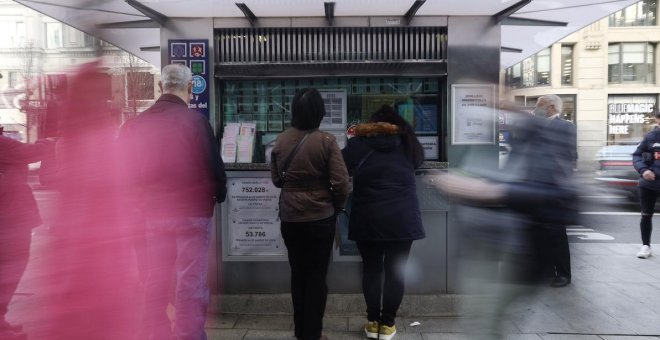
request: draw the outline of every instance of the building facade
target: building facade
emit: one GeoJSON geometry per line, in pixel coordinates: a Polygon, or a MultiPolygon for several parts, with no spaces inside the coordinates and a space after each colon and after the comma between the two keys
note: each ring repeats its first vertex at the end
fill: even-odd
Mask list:
{"type": "Polygon", "coordinates": [[[4,129],[5,134],[21,141],[33,141],[43,136],[47,124],[48,104],[59,101],[69,94],[67,90],[69,76],[76,66],[96,59],[99,53],[102,57],[102,65],[107,73],[106,96],[113,109],[117,111],[119,123],[152,103],[157,92],[158,70],[146,62],[96,38],[10,0],[0,0],[0,72],[0,124],[4,129]]]}
{"type": "Polygon", "coordinates": [[[652,129],[655,123],[653,112],[657,110],[658,96],[660,92],[660,78],[657,71],[658,59],[657,44],[660,40],[660,27],[657,19],[658,13],[657,0],[643,0],[588,26],[502,72],[503,81],[505,85],[504,98],[529,107],[533,107],[538,97],[545,94],[557,94],[564,100],[564,117],[575,122],[578,130],[579,168],[585,171],[596,168],[595,155],[600,148],[609,145],[638,143],[646,133],[652,129]]]}

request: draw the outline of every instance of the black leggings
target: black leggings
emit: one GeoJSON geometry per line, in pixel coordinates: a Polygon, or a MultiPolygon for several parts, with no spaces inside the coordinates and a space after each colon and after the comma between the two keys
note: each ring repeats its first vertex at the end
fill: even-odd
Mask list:
{"type": "Polygon", "coordinates": [[[322,321],[325,310],[328,290],[326,282],[326,278],[334,240],[336,216],[321,220],[308,222],[290,222],[282,221],[281,226],[282,236],[288,251],[289,262],[291,269],[291,290],[294,314],[295,337],[302,340],[316,340],[321,337],[323,325],[322,321]]]}
{"type": "Polygon", "coordinates": [[[640,227],[643,245],[647,245],[650,246],[650,242],[652,230],[652,218],[654,213],[655,205],[658,193],[657,191],[640,187],[640,192],[641,218],[640,227]]]}
{"type": "Polygon", "coordinates": [[[358,241],[357,245],[363,260],[363,279],[362,283],[364,296],[367,306],[368,321],[375,321],[390,326],[394,325],[396,315],[403,298],[405,286],[404,279],[404,270],[413,241],[394,241],[388,242],[358,241]],[[383,271],[386,273],[383,281],[383,271]],[[382,310],[381,307],[381,297],[382,299],[382,310]]]}

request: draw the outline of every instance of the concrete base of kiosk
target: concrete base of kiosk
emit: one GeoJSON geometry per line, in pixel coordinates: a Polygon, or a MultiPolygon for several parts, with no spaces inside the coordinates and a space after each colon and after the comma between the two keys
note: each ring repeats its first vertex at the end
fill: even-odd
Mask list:
{"type": "MultiPolygon", "coordinates": [[[[430,169],[416,171],[418,194],[423,221],[427,235],[425,239],[414,242],[407,268],[407,294],[438,294],[447,293],[448,243],[448,201],[433,186],[441,169],[430,169]]],[[[217,227],[215,267],[210,276],[212,294],[285,294],[290,292],[290,270],[286,256],[244,256],[232,257],[221,247],[228,247],[230,240],[221,238],[231,234],[225,229],[229,227],[228,218],[219,214],[217,227]]],[[[335,252],[330,265],[328,276],[328,285],[331,294],[361,294],[361,261],[359,256],[340,256],[335,252]]],[[[228,171],[228,178],[270,178],[269,172],[259,171],[228,171]]],[[[226,212],[227,207],[219,209],[226,212]]],[[[290,301],[286,300],[287,306],[290,301]]]]}
{"type": "MultiPolygon", "coordinates": [[[[257,295],[216,295],[212,296],[209,313],[216,314],[238,314],[257,315],[261,314],[276,315],[292,315],[293,311],[290,294],[259,294],[257,295]]],[[[466,296],[445,294],[427,295],[406,294],[397,315],[404,316],[410,315],[421,316],[456,316],[460,312],[458,307],[466,296]]],[[[363,294],[329,294],[326,309],[326,316],[338,315],[342,316],[353,315],[364,315],[366,310],[363,294]]]]}

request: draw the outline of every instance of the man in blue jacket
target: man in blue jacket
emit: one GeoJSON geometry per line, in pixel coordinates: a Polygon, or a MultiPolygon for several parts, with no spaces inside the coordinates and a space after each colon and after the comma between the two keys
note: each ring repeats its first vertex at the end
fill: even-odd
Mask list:
{"type": "MultiPolygon", "coordinates": [[[[643,245],[637,255],[638,258],[645,259],[652,255],[650,240],[652,229],[652,219],[656,201],[660,188],[660,182],[658,174],[660,174],[660,128],[657,127],[646,135],[633,154],[633,165],[640,175],[639,186],[640,195],[641,215],[640,227],[643,245]]],[[[660,126],[660,112],[656,112],[656,123],[660,126]]]]}

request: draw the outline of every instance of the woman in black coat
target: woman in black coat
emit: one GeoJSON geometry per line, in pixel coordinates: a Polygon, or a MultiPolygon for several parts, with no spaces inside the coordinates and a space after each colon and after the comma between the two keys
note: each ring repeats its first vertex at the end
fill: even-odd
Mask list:
{"type": "Polygon", "coordinates": [[[404,269],[413,241],[425,237],[416,191],[414,171],[423,161],[423,150],[410,125],[390,107],[385,105],[372,115],[369,123],[356,126],[356,137],[349,140],[346,148],[342,151],[347,167],[353,178],[353,195],[349,225],[349,239],[355,240],[363,260],[363,291],[367,306],[368,321],[365,325],[365,334],[369,338],[391,339],[396,332],[395,317],[404,295],[404,269]]]}

